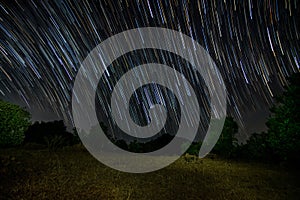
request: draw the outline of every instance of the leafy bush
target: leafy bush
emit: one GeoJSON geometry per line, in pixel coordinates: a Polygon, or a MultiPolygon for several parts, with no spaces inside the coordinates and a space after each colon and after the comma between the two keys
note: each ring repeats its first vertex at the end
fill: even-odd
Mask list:
{"type": "Polygon", "coordinates": [[[0,147],[7,147],[19,145],[23,142],[25,136],[24,133],[26,131],[30,124],[30,114],[25,110],[19,106],[6,102],[0,100],[0,147]]]}

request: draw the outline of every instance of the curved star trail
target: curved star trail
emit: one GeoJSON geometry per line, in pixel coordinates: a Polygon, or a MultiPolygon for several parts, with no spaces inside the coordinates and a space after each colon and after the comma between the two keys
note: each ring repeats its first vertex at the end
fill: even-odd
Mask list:
{"type": "Polygon", "coordinates": [[[18,95],[29,108],[34,107],[41,109],[51,109],[68,122],[73,123],[70,108],[71,95],[74,79],[82,61],[93,48],[107,38],[128,29],[151,26],[167,28],[183,32],[201,44],[209,53],[215,61],[226,83],[228,94],[229,113],[242,122],[244,113],[248,110],[254,110],[272,105],[272,97],[282,91],[283,86],[287,84],[287,77],[294,73],[299,72],[299,17],[299,2],[289,0],[241,1],[235,0],[211,1],[205,0],[193,1],[185,0],[181,1],[143,0],[121,1],[113,3],[112,1],[67,1],[62,0],[46,1],[32,1],[1,1],[0,9],[0,98],[4,99],[12,95],[18,95]]]}

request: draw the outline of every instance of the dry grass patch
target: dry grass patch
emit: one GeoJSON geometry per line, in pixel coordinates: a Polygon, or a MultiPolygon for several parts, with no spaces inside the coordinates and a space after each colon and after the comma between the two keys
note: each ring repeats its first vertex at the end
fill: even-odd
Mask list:
{"type": "Polygon", "coordinates": [[[264,164],[235,162],[216,159],[187,159],[183,157],[164,169],[154,172],[143,174],[135,174],[123,173],[109,168],[101,164],[82,148],[75,147],[62,150],[54,153],[46,150],[12,149],[4,149],[0,150],[0,156],[1,160],[0,169],[0,199],[120,199],[238,199],[298,199],[300,195],[300,185],[298,181],[299,176],[295,171],[291,172],[276,166],[271,166],[264,164]]]}

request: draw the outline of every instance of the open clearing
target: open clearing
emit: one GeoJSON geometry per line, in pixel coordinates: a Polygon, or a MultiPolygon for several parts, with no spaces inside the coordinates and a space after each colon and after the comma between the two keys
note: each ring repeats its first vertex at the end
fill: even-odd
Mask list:
{"type": "Polygon", "coordinates": [[[123,173],[109,168],[103,165],[91,156],[87,151],[82,148],[76,147],[71,147],[55,152],[41,149],[37,150],[21,148],[9,149],[0,149],[0,199],[121,199],[240,199],[300,199],[300,192],[299,175],[296,170],[289,170],[275,166],[264,164],[240,162],[209,158],[201,159],[192,159],[188,157],[182,157],[174,163],[164,169],[154,172],[143,174],[135,174],[123,173]]]}

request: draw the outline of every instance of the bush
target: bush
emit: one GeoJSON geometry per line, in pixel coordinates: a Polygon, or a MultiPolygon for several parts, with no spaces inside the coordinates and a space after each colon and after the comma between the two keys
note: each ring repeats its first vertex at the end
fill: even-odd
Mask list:
{"type": "Polygon", "coordinates": [[[19,106],[6,102],[0,100],[0,147],[8,147],[20,145],[23,141],[25,137],[24,132],[26,131],[30,124],[30,116],[29,112],[28,112],[19,106]]]}
{"type": "Polygon", "coordinates": [[[28,128],[28,129],[25,134],[25,142],[28,143],[35,143],[45,145],[47,145],[49,149],[54,150],[61,147],[71,145],[78,143],[78,135],[77,137],[71,133],[66,130],[66,126],[64,125],[63,121],[54,121],[50,122],[36,122],[28,128]]]}

